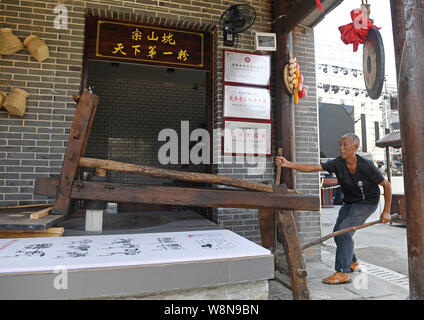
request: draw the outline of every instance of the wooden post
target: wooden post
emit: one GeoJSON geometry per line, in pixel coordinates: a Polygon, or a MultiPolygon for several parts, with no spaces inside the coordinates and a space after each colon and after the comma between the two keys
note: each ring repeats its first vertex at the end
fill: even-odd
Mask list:
{"type": "MultiPolygon", "coordinates": [[[[276,246],[276,234],[277,234],[275,218],[275,209],[259,209],[258,215],[259,217],[259,223],[261,235],[262,246],[269,249],[273,249],[275,252],[276,246]]],[[[280,185],[281,177],[281,167],[277,166],[276,170],[276,174],[275,185],[280,185]]],[[[282,148],[278,148],[277,156],[282,156],[282,148]]]]}
{"type": "Polygon", "coordinates": [[[387,169],[387,173],[388,181],[391,182],[391,163],[389,147],[388,145],[386,148],[386,155],[387,169]]]}
{"type": "Polygon", "coordinates": [[[261,237],[262,246],[266,248],[271,250],[275,250],[274,240],[275,236],[275,231],[274,214],[275,208],[260,208],[258,211],[259,222],[261,237]]]}
{"type": "Polygon", "coordinates": [[[292,211],[279,211],[277,215],[278,226],[279,232],[281,232],[283,236],[283,244],[291,286],[292,293],[295,300],[310,300],[310,293],[306,275],[306,269],[303,258],[295,221],[295,216],[292,211]]]}
{"type": "Polygon", "coordinates": [[[84,153],[87,143],[91,126],[98,103],[98,98],[96,95],[88,93],[83,93],[80,98],[76,109],[67,144],[67,148],[64,157],[62,168],[60,181],[57,192],[56,201],[52,213],[57,214],[67,215],[69,211],[71,198],[70,197],[71,189],[78,170],[80,158],[84,153]]]}
{"type": "MultiPolygon", "coordinates": [[[[283,156],[290,161],[295,161],[295,137],[294,104],[292,96],[288,93],[284,85],[283,76],[283,68],[289,61],[289,53],[292,49],[292,32],[284,33],[285,27],[285,20],[283,16],[289,11],[290,1],[280,0],[275,0],[273,4],[274,19],[276,19],[274,25],[274,31],[276,34],[277,44],[277,48],[275,56],[276,60],[275,91],[277,110],[277,130],[280,139],[279,145],[283,146],[283,156]]],[[[294,189],[296,184],[294,170],[290,169],[284,168],[282,182],[286,183],[287,188],[294,189]]]]}
{"type": "Polygon", "coordinates": [[[391,0],[392,22],[397,72],[399,113],[404,171],[404,183],[407,217],[407,233],[408,253],[410,296],[410,300],[424,300],[424,294],[424,174],[424,146],[423,142],[424,132],[424,111],[423,107],[424,95],[424,65],[421,60],[424,49],[424,32],[422,15],[424,8],[423,1],[409,0],[391,0]]]}

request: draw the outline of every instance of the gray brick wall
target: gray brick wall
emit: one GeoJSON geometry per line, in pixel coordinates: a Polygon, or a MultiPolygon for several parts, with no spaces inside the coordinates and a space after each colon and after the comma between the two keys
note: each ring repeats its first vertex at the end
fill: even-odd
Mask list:
{"type": "MultiPolygon", "coordinates": [[[[94,87],[94,91],[100,98],[99,104],[87,147],[86,156],[169,169],[196,172],[206,172],[206,165],[195,165],[191,164],[187,167],[180,164],[161,165],[158,159],[159,148],[166,143],[158,140],[159,132],[166,128],[173,129],[181,139],[181,121],[188,121],[190,132],[200,127],[205,122],[206,108],[206,88],[194,88],[188,84],[128,79],[106,79],[89,77],[89,83],[94,87]]],[[[125,183],[156,184],[171,183],[171,180],[130,174],[110,172],[111,181],[125,183]]],[[[180,160],[182,151],[179,143],[178,154],[180,160]]]]}
{"type": "MultiPolygon", "coordinates": [[[[22,117],[10,116],[3,108],[0,112],[0,206],[52,201],[44,197],[32,195],[34,178],[38,176],[58,176],[75,108],[71,95],[78,94],[80,87],[84,38],[84,16],[88,12],[105,17],[124,19],[206,30],[216,29],[221,14],[232,4],[247,3],[256,8],[257,16],[254,26],[240,35],[237,50],[254,52],[254,32],[271,32],[271,5],[269,0],[230,1],[226,0],[147,0],[61,1],[68,9],[68,29],[54,29],[53,22],[56,16],[53,10],[59,1],[42,0],[29,1],[19,0],[1,0],[0,9],[5,14],[5,23],[0,22],[0,26],[13,28],[15,34],[22,40],[31,33],[37,33],[48,44],[51,57],[42,63],[35,62],[25,50],[0,58],[0,89],[9,92],[12,87],[21,87],[29,92],[26,114],[22,117]]],[[[318,142],[317,107],[314,89],[315,83],[315,70],[313,64],[313,39],[311,31],[294,33],[295,54],[301,62],[306,83],[309,87],[309,98],[296,106],[296,138],[298,142],[298,161],[315,162],[319,153],[314,144],[318,142]]],[[[256,210],[234,209],[217,209],[214,213],[215,219],[222,225],[256,242],[261,242],[256,210]]],[[[269,157],[265,161],[263,173],[249,173],[249,164],[225,164],[219,163],[214,166],[215,173],[245,179],[266,181],[273,184],[275,174],[273,158],[269,157]]],[[[214,121],[216,130],[222,128],[222,54],[223,46],[222,31],[217,27],[214,48],[216,56],[213,93],[214,99],[214,121]]],[[[299,213],[299,227],[301,236],[306,239],[317,230],[319,216],[315,213],[299,213]]],[[[318,175],[298,175],[298,188],[305,193],[318,192],[318,175]]],[[[221,141],[216,140],[216,146],[220,151],[221,141]]],[[[274,115],[276,106],[272,105],[274,115]]]]}

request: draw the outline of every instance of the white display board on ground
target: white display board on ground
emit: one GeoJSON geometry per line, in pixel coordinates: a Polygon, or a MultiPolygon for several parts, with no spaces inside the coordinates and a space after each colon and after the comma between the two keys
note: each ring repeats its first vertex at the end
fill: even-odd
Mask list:
{"type": "Polygon", "coordinates": [[[270,251],[228,230],[204,230],[198,231],[134,234],[130,234],[47,238],[0,239],[0,274],[39,272],[53,271],[59,268],[71,270],[116,267],[135,266],[221,259],[270,255],[270,251]]]}

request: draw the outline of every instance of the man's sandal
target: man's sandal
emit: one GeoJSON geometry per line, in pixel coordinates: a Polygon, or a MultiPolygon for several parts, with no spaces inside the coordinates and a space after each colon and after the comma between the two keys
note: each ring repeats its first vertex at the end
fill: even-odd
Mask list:
{"type": "Polygon", "coordinates": [[[348,273],[336,272],[334,274],[324,279],[323,280],[322,282],[326,284],[340,284],[349,283],[352,281],[349,274],[348,273]]]}

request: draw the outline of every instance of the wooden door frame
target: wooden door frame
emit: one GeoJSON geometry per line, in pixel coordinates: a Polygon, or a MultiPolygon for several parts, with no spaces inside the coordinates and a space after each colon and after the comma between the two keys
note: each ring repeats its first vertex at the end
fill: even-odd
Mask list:
{"type": "MultiPolygon", "coordinates": [[[[171,68],[176,68],[192,70],[201,70],[206,71],[206,99],[205,103],[206,107],[205,122],[210,138],[210,156],[209,163],[206,170],[207,173],[213,173],[213,138],[214,118],[215,92],[214,88],[215,56],[215,30],[211,31],[202,31],[195,29],[178,28],[176,30],[196,31],[205,34],[205,48],[210,49],[208,55],[205,55],[205,68],[195,68],[176,66],[171,64],[161,65],[171,68]]],[[[95,60],[89,58],[89,43],[92,36],[90,32],[89,19],[102,18],[88,13],[85,17],[85,30],[84,45],[82,69],[82,76],[80,86],[80,93],[87,89],[89,84],[88,81],[89,61],[95,60]]],[[[152,26],[169,27],[164,25],[147,23],[142,23],[139,21],[126,20],[105,18],[106,20],[128,22],[152,26]]],[[[131,62],[131,63],[149,66],[154,64],[131,62]]],[[[111,61],[113,60],[98,59],[105,61],[111,61]]]]}

